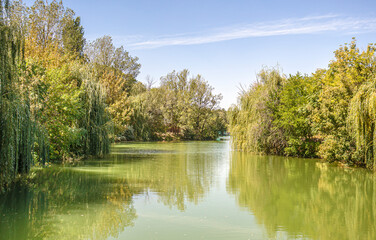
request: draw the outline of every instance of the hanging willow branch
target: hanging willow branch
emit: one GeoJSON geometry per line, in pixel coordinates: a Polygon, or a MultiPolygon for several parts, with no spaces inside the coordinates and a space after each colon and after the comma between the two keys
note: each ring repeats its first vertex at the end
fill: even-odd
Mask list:
{"type": "Polygon", "coordinates": [[[106,109],[106,105],[105,90],[95,78],[95,74],[90,66],[84,66],[77,64],[75,71],[79,76],[77,77],[82,80],[83,93],[81,99],[83,106],[84,117],[79,121],[79,127],[84,130],[83,139],[83,144],[82,148],[84,155],[99,156],[109,153],[110,140],[109,137],[110,129],[109,125],[110,119],[109,115],[106,109]]]}
{"type": "Polygon", "coordinates": [[[376,133],[375,129],[376,111],[376,83],[373,81],[363,85],[358,91],[356,95],[352,98],[349,109],[348,123],[351,130],[356,141],[356,145],[357,149],[361,154],[363,158],[363,163],[368,167],[372,167],[376,166],[376,133]]]}
{"type": "Polygon", "coordinates": [[[8,0],[4,2],[0,0],[0,98],[0,191],[11,183],[18,174],[27,173],[30,169],[33,162],[33,151],[40,152],[40,158],[44,163],[48,158],[48,144],[45,133],[40,131],[36,123],[31,115],[30,106],[29,93],[23,86],[25,83],[20,80],[21,70],[20,66],[23,61],[22,53],[23,45],[23,39],[16,26],[12,26],[8,13],[9,5],[8,0]],[[39,144],[34,144],[37,137],[39,144]]]}
{"type": "Polygon", "coordinates": [[[279,93],[285,80],[284,76],[280,72],[278,68],[264,69],[258,74],[258,82],[252,85],[249,90],[240,93],[238,106],[234,107],[229,110],[229,120],[230,118],[229,130],[232,136],[232,141],[235,148],[256,153],[277,154],[281,154],[286,145],[286,143],[279,129],[274,125],[273,120],[276,109],[279,103],[279,93]]]}

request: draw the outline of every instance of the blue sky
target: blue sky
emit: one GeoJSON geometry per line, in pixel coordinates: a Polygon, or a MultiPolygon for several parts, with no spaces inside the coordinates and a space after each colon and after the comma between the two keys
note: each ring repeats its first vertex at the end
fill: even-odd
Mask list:
{"type": "MultiPolygon", "coordinates": [[[[223,95],[221,106],[226,108],[236,101],[240,84],[247,87],[256,80],[257,73],[264,66],[273,67],[278,65],[286,75],[298,72],[310,74],[318,68],[325,68],[333,57],[333,52],[345,43],[351,42],[352,37],[356,37],[360,48],[365,49],[368,43],[376,43],[376,0],[329,1],[313,0],[309,1],[299,0],[294,1],[282,0],[278,1],[264,0],[249,1],[243,0],[189,0],[162,1],[142,0],[132,1],[110,0],[105,1],[89,0],[64,0],[64,5],[72,9],[81,17],[87,40],[93,40],[104,35],[111,35],[116,46],[123,45],[133,56],[137,56],[142,66],[138,80],[145,81],[147,75],[156,80],[174,70],[189,69],[192,74],[200,74],[215,88],[215,92],[223,95]]],[[[29,5],[34,1],[29,0],[25,3],[29,5]]]]}

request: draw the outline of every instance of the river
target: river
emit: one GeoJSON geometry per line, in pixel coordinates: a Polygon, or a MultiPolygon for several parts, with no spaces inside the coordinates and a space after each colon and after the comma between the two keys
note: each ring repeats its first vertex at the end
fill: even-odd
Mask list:
{"type": "Polygon", "coordinates": [[[18,184],[5,194],[0,195],[0,239],[143,239],[321,239],[376,239],[376,178],[374,174],[364,169],[342,168],[315,160],[256,155],[232,151],[229,142],[182,142],[180,143],[140,143],[116,144],[112,146],[112,153],[104,159],[92,159],[72,165],[56,165],[40,170],[36,169],[32,173],[32,182],[28,184],[18,184]]]}

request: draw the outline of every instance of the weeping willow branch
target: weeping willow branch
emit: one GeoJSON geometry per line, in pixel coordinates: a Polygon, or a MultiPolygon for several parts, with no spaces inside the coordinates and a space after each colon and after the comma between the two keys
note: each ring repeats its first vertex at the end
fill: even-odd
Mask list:
{"type": "Polygon", "coordinates": [[[375,129],[376,105],[376,85],[374,81],[372,81],[363,85],[358,91],[356,95],[352,99],[349,108],[348,124],[352,133],[352,134],[356,141],[356,147],[362,156],[363,162],[368,167],[372,167],[376,166],[376,133],[375,129]]]}
{"type": "Polygon", "coordinates": [[[229,130],[232,136],[233,144],[235,148],[255,153],[276,154],[281,154],[286,146],[285,140],[281,133],[280,129],[273,123],[275,112],[280,100],[279,95],[285,78],[276,67],[271,69],[263,69],[258,75],[258,81],[247,91],[242,91],[239,97],[239,101],[238,106],[232,107],[229,111],[229,130]]]}
{"type": "Polygon", "coordinates": [[[23,88],[23,83],[20,77],[22,73],[20,66],[23,61],[23,39],[16,26],[10,24],[8,11],[9,5],[9,1],[0,1],[0,98],[0,191],[14,180],[18,174],[28,173],[33,162],[33,152],[39,152],[39,158],[43,163],[48,161],[48,140],[45,133],[38,126],[31,113],[30,108],[29,92],[23,88]]]}
{"type": "Polygon", "coordinates": [[[98,80],[96,82],[93,71],[89,66],[82,66],[78,71],[83,84],[83,94],[81,97],[83,104],[84,118],[80,122],[79,126],[83,129],[85,133],[83,137],[83,151],[85,155],[100,156],[109,153],[110,140],[109,135],[111,129],[110,124],[110,117],[106,109],[106,97],[104,88],[100,84],[98,80]]]}
{"type": "Polygon", "coordinates": [[[23,83],[20,77],[22,73],[20,66],[23,61],[23,39],[16,26],[12,26],[9,20],[8,7],[9,9],[9,1],[0,1],[0,99],[0,190],[10,184],[16,177],[19,174],[27,173],[33,163],[33,152],[39,152],[39,157],[44,163],[48,158],[48,141],[45,134],[37,125],[30,111],[30,107],[29,92],[23,88],[23,83]]]}

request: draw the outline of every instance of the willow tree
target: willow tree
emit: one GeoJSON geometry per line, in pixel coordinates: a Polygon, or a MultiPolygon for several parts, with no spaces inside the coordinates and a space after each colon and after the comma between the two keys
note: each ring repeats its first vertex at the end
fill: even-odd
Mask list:
{"type": "Polygon", "coordinates": [[[233,143],[236,148],[251,152],[271,154],[283,154],[285,148],[287,144],[281,128],[278,127],[274,122],[277,116],[278,107],[280,104],[280,95],[286,78],[280,73],[279,69],[274,68],[270,69],[264,69],[259,72],[257,82],[248,89],[240,93],[238,105],[231,108],[229,112],[229,130],[233,138],[233,143]]]}
{"type": "Polygon", "coordinates": [[[368,167],[371,168],[376,166],[376,131],[375,127],[376,123],[376,83],[373,81],[366,84],[362,85],[357,93],[351,101],[349,111],[348,123],[352,131],[352,134],[356,140],[356,146],[359,156],[359,161],[364,164],[368,167]]]}
{"type": "Polygon", "coordinates": [[[103,88],[95,77],[93,69],[88,65],[84,65],[76,61],[51,70],[46,75],[46,82],[48,85],[48,98],[44,105],[43,123],[49,132],[50,138],[51,159],[55,161],[70,161],[82,157],[90,155],[103,155],[109,152],[108,128],[109,117],[107,113],[105,101],[105,93],[103,88]]]}
{"type": "Polygon", "coordinates": [[[109,139],[110,129],[109,125],[110,119],[109,113],[106,109],[107,106],[105,102],[106,98],[105,90],[98,81],[95,80],[93,70],[88,66],[81,66],[78,73],[81,75],[83,92],[81,96],[81,100],[83,108],[83,118],[79,122],[79,127],[84,130],[82,151],[85,155],[100,156],[109,153],[110,140],[109,139]]]}
{"type": "Polygon", "coordinates": [[[368,73],[367,82],[360,86],[360,88],[351,100],[349,108],[348,125],[350,129],[352,137],[356,139],[356,147],[358,160],[370,168],[375,168],[376,164],[376,112],[376,89],[375,72],[374,70],[376,66],[375,61],[376,60],[375,55],[376,48],[374,44],[369,44],[367,50],[362,54],[367,56],[363,57],[361,62],[362,66],[366,66],[368,71],[363,71],[368,73]]]}
{"type": "Polygon", "coordinates": [[[23,39],[17,26],[13,25],[9,11],[9,1],[0,1],[0,95],[0,189],[10,184],[18,174],[27,173],[33,162],[33,153],[36,147],[38,147],[38,151],[43,160],[47,157],[45,145],[45,138],[42,131],[37,131],[39,126],[33,119],[30,109],[29,89],[24,85],[28,84],[21,78],[22,72],[20,66],[23,61],[23,39]],[[39,144],[34,144],[37,139],[39,144]],[[39,132],[41,136],[35,136],[39,132]]]}

